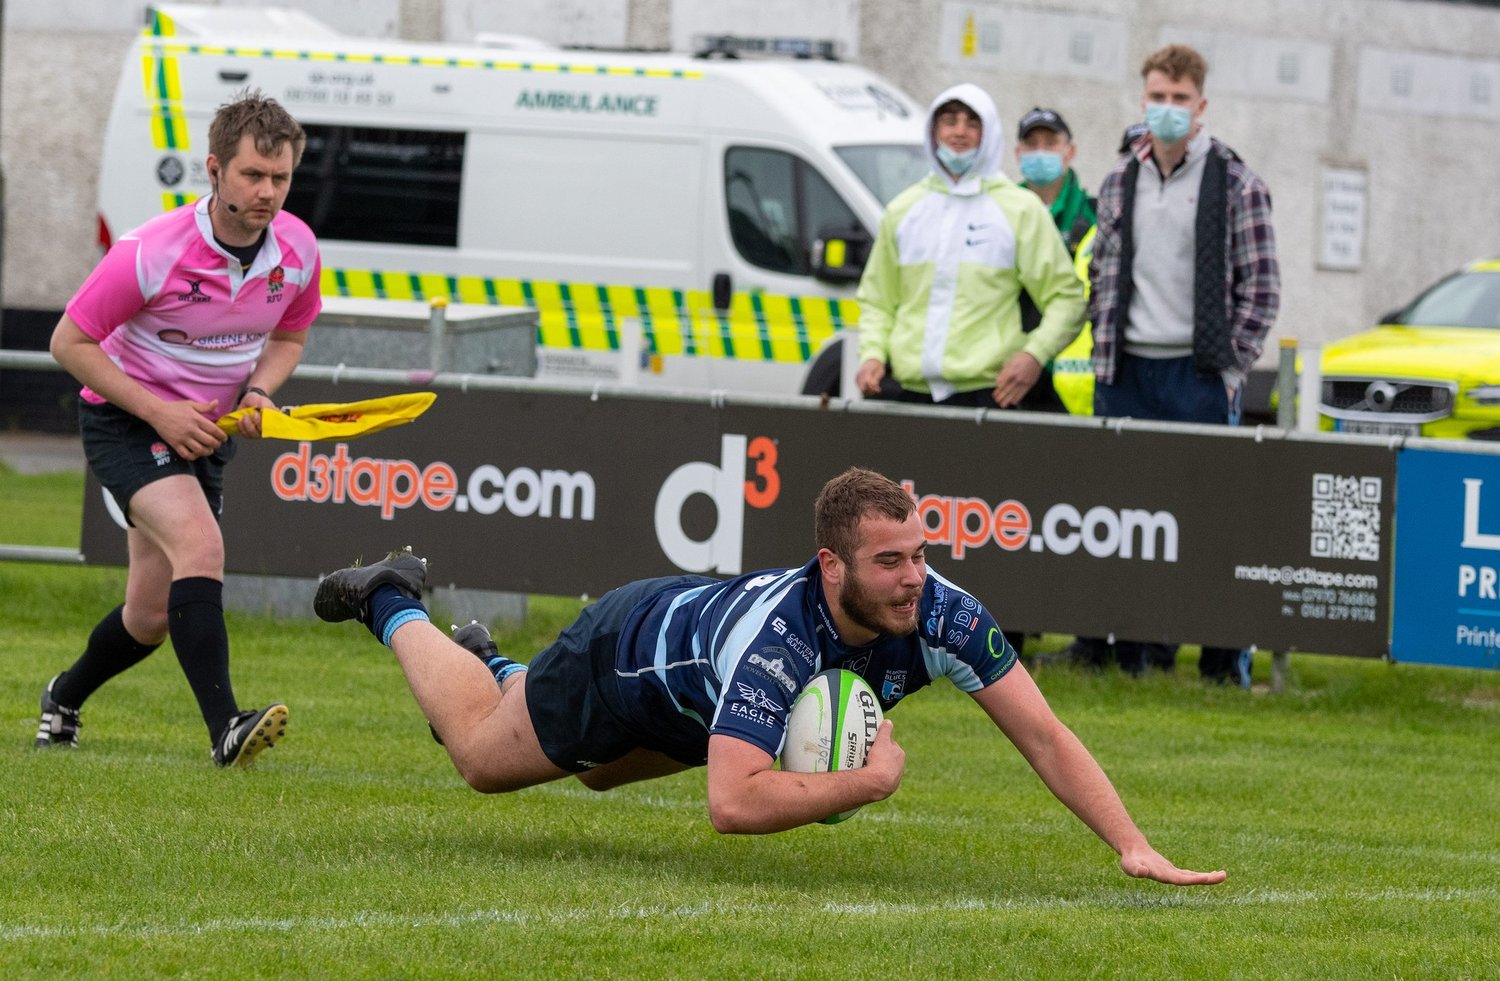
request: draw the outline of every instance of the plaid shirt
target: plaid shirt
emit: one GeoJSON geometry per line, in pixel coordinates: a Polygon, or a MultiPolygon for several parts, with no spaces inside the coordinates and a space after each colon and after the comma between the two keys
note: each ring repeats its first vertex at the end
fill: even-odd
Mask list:
{"type": "MultiPolygon", "coordinates": [[[[1229,159],[1227,171],[1226,270],[1225,299],[1237,371],[1246,375],[1260,354],[1279,307],[1280,282],[1271,217],[1271,199],[1266,185],[1224,144],[1211,139],[1211,151],[1229,159]]],[[[1110,385],[1114,382],[1126,311],[1120,310],[1124,181],[1128,160],[1122,159],[1104,179],[1097,200],[1098,225],[1089,272],[1091,287],[1088,311],[1093,333],[1093,365],[1097,382],[1110,385]]],[[[1147,133],[1131,148],[1135,157],[1143,163],[1151,158],[1151,138],[1147,133]]],[[[1151,247],[1149,242],[1135,242],[1135,251],[1151,247]]]]}

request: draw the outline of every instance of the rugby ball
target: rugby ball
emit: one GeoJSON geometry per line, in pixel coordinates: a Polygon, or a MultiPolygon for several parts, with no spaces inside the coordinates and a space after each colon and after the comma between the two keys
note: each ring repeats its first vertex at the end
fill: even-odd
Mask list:
{"type": "MultiPolygon", "coordinates": [[[[795,772],[826,772],[856,769],[864,766],[883,714],[872,688],[858,675],[845,669],[830,669],[815,675],[793,703],[781,758],[782,769],[795,772]]],[[[831,824],[845,820],[858,811],[857,807],[824,819],[822,823],[831,824]]]]}

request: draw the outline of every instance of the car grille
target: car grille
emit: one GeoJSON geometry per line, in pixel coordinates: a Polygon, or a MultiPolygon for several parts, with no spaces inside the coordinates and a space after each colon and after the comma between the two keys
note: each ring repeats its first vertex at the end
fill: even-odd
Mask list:
{"type": "Polygon", "coordinates": [[[1451,414],[1454,402],[1454,388],[1451,384],[1415,382],[1363,378],[1355,379],[1325,378],[1322,391],[1322,408],[1325,414],[1339,418],[1374,418],[1394,421],[1401,419],[1428,421],[1451,414]]]}

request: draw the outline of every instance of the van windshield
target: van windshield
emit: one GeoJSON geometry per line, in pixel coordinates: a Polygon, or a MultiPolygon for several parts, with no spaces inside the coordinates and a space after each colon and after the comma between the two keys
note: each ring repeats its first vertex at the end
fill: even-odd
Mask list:
{"type": "Polygon", "coordinates": [[[924,177],[931,170],[924,148],[918,144],[845,146],[835,148],[836,152],[880,203],[884,207],[897,194],[924,177]]]}

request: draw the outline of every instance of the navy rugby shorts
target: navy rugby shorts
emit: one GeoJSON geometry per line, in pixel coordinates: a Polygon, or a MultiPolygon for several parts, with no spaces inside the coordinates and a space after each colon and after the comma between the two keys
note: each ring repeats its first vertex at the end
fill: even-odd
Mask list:
{"type": "Polygon", "coordinates": [[[79,398],[80,433],[87,461],[92,472],[117,503],[129,524],[129,500],[143,487],[157,480],[181,474],[196,477],[216,518],[221,518],[223,507],[223,469],[236,452],[235,439],[229,438],[209,456],[187,461],[178,456],[151,426],[143,420],[109,403],[95,405],[79,398]]]}
{"type": "MultiPolygon", "coordinates": [[[[645,734],[628,724],[629,707],[622,705],[616,682],[616,653],[619,637],[631,611],[642,601],[659,592],[718,581],[707,577],[686,575],[639,580],[605,593],[531,661],[525,677],[527,708],[543,753],[558,767],[576,773],[616,760],[642,745],[645,734]]],[[[679,760],[693,766],[702,761],[679,760]]]]}

